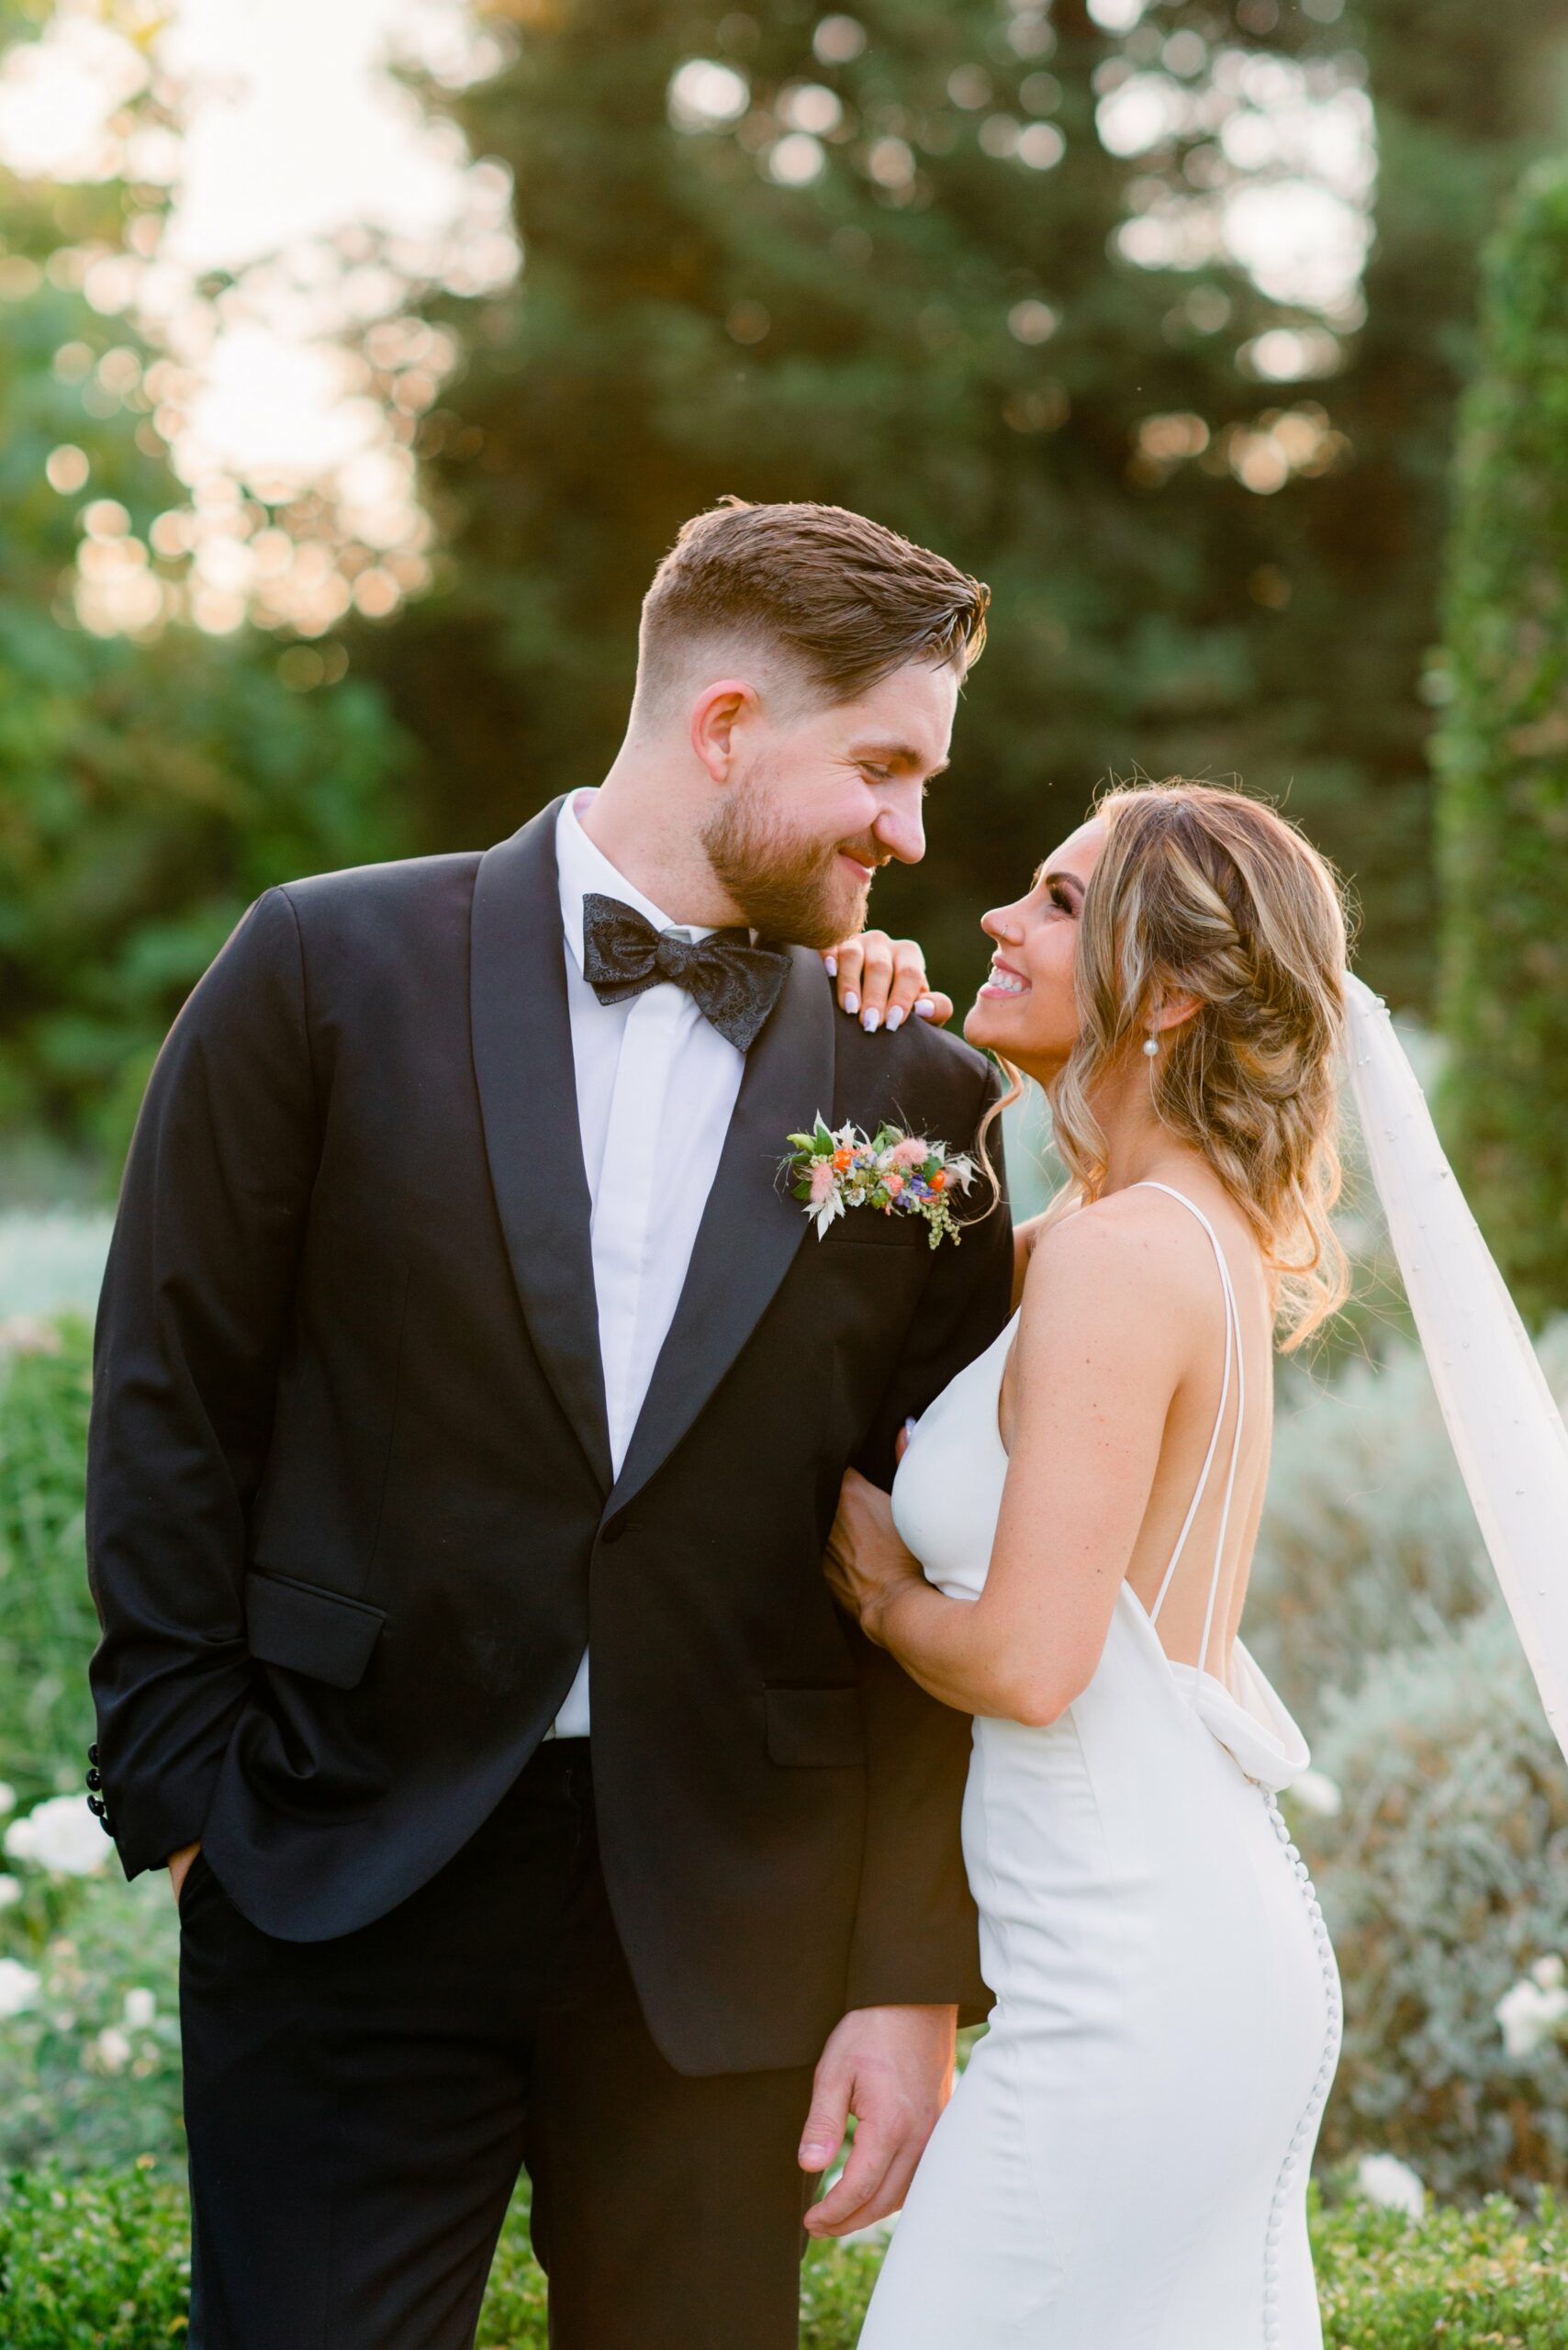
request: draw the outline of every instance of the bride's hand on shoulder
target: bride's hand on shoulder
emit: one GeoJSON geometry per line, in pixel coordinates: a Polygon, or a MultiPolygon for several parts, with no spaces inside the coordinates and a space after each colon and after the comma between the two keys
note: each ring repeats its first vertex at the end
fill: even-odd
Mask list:
{"type": "Polygon", "coordinates": [[[888,1601],[902,1585],[921,1580],[920,1563],[902,1542],[893,1522],[890,1496],[851,1468],[844,1477],[837,1512],[829,1537],[823,1568],[835,1600],[848,1613],[857,1617],[867,1636],[880,1646],[879,1622],[888,1601]]]}
{"type": "Polygon", "coordinates": [[[871,1032],[884,1025],[890,1034],[912,1015],[943,1026],[953,1017],[952,999],[931,986],[926,976],[924,948],[913,939],[895,939],[880,930],[867,930],[825,951],[823,959],[841,1009],[871,1032]]]}

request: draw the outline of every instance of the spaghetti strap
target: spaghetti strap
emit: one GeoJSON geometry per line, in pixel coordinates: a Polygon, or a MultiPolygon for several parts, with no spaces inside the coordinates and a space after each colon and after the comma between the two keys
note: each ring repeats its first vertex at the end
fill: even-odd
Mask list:
{"type": "Polygon", "coordinates": [[[1200,1476],[1148,1617],[1155,1625],[1203,1498],[1216,1451],[1229,1396],[1233,1347],[1237,1386],[1237,1415],[1197,1667],[1204,1673],[1240,1452],[1245,1401],[1245,1376],[1242,1354],[1240,1317],[1227,1263],[1216,1234],[1208,1217],[1185,1193],[1152,1178],[1129,1188],[1155,1188],[1180,1203],[1198,1221],[1209,1237],[1220,1275],[1226,1315],[1225,1351],[1221,1394],[1212,1432],[1200,1476]]]}

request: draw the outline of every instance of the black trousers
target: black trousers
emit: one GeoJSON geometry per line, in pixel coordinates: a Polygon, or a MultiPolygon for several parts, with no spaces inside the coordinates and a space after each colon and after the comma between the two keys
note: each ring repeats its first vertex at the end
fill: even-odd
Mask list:
{"type": "Polygon", "coordinates": [[[469,2350],[499,2228],[521,2169],[532,2178],[533,2245],[549,2278],[551,2342],[559,2350],[795,2350],[802,2211],[813,2189],[794,2161],[811,2091],[809,2070],[689,2079],[672,2070],[649,2037],[613,1927],[598,1861],[587,1740],[546,1742],[476,1837],[419,1893],[375,1924],[329,1943],[289,1943],[262,1933],[241,1917],[199,1854],[182,1892],[181,2005],[194,2224],[191,2350],[469,2350]]]}

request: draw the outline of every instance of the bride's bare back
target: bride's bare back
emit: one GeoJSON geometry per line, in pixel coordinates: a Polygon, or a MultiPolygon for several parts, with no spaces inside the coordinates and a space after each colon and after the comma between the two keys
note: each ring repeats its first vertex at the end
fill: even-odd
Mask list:
{"type": "MultiPolygon", "coordinates": [[[[1123,1234],[1159,1268],[1148,1289],[1147,1310],[1172,1324],[1183,1356],[1168,1405],[1153,1479],[1124,1575],[1132,1592],[1151,1615],[1211,1445],[1218,1460],[1228,1461],[1243,1394],[1246,1404],[1230,1509],[1226,1513],[1224,1481],[1206,1483],[1159,1612],[1159,1637],[1171,1659],[1197,1664],[1221,1515],[1227,1518],[1206,1669],[1226,1682],[1233,1641],[1239,1628],[1264,1497],[1271,1447],[1274,1290],[1250,1226],[1208,1169],[1189,1163],[1171,1172],[1172,1185],[1204,1211],[1227,1268],[1238,1312],[1242,1379],[1226,1379],[1226,1303],[1215,1275],[1215,1248],[1197,1222],[1148,1180],[1071,1213],[1117,1221],[1123,1234]]],[[[999,1431],[1010,1455],[1014,1444],[1018,1384],[1017,1341],[1008,1352],[999,1401],[999,1431]]]]}

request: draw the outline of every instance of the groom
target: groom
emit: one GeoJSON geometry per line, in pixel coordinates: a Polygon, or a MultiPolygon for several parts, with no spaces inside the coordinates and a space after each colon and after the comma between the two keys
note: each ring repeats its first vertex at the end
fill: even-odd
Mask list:
{"type": "Polygon", "coordinates": [[[985,2005],[957,1835],[969,1724],[924,1695],[834,1610],[820,1562],[846,1463],[888,1484],[897,1432],[1002,1326],[1012,1270],[1006,1204],[978,1187],[960,1245],[930,1249],[923,1219],[852,1209],[819,1242],[778,1168],[813,1114],[970,1147],[995,1088],[984,1061],[919,1020],[894,1035],[840,1017],[816,950],[859,926],[877,867],[921,857],[923,789],[945,764],[959,685],[982,643],[986,590],[939,558],[837,508],[728,504],[689,523],[646,596],[628,736],[599,791],[569,791],[496,848],[325,876],[270,890],[251,910],[181,1013],[153,1073],[130,1156],[100,1311],[90,1455],[89,1557],[100,1618],[93,1796],[129,1875],[169,1863],[180,1902],[185,2098],[194,2202],[192,2350],[458,2350],[471,2342],[497,2232],[524,2166],[558,2350],[787,2350],[794,2342],[802,2207],[856,2113],[852,2162],[812,2223],[836,2233],[897,2206],[946,2093],[956,2009],[985,2005]]]}

